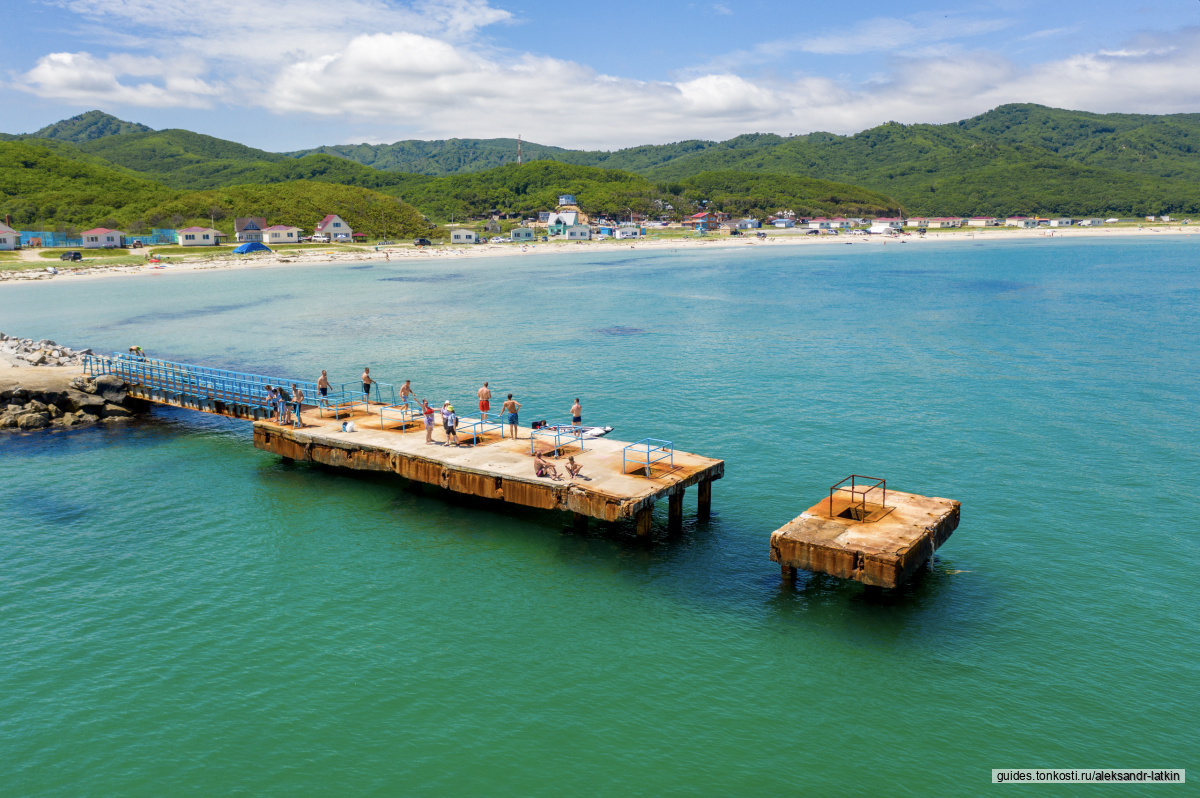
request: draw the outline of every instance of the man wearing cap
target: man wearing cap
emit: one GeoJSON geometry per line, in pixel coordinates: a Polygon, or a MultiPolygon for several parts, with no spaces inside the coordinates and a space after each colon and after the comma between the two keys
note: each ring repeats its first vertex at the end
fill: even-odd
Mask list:
{"type": "Polygon", "coordinates": [[[456,429],[458,419],[451,404],[447,400],[442,411],[443,415],[444,430],[446,434],[446,442],[444,445],[450,445],[452,440],[455,447],[459,446],[456,429]]]}

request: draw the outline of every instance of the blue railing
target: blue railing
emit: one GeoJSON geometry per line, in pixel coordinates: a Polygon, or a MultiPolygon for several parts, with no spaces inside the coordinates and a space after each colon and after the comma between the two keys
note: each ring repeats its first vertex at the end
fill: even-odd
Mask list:
{"type": "Polygon", "coordinates": [[[504,438],[504,424],[499,421],[484,420],[480,417],[460,417],[456,430],[459,436],[466,435],[471,437],[471,445],[476,445],[479,439],[485,437],[488,432],[499,431],[501,440],[504,438]]]}
{"type": "Polygon", "coordinates": [[[646,477],[650,478],[652,465],[665,460],[669,460],[671,469],[673,470],[673,442],[650,438],[645,438],[622,448],[622,474],[627,473],[627,463],[634,463],[640,468],[644,468],[646,477]]]}
{"type": "Polygon", "coordinates": [[[402,434],[407,431],[408,424],[416,421],[420,414],[420,408],[415,408],[408,402],[384,406],[380,410],[380,429],[384,430],[388,419],[399,422],[399,430],[402,434]]]}
{"type": "Polygon", "coordinates": [[[581,428],[568,425],[547,425],[531,430],[530,438],[530,454],[536,454],[535,442],[538,437],[553,439],[553,450],[557,458],[559,450],[567,442],[573,441],[578,442],[582,451],[582,439],[581,428]]]}
{"type": "MultiPolygon", "coordinates": [[[[361,383],[331,384],[328,396],[321,396],[315,381],[286,379],[148,358],[142,358],[115,352],[111,357],[85,356],[85,369],[89,375],[112,374],[122,377],[127,383],[181,395],[258,408],[267,408],[267,387],[278,387],[290,393],[293,384],[303,391],[305,405],[332,409],[340,420],[340,412],[352,411],[356,404],[367,404],[361,383]]],[[[387,394],[394,399],[395,389],[390,383],[373,382],[371,388],[378,402],[387,394]]]]}
{"type": "MultiPolygon", "coordinates": [[[[21,230],[19,234],[23,246],[29,246],[32,239],[40,239],[42,247],[82,247],[83,241],[81,236],[68,236],[63,233],[51,231],[35,231],[21,230]]],[[[145,245],[175,244],[177,239],[176,229],[154,229],[150,234],[126,234],[125,239],[126,245],[136,240],[140,241],[145,245]]]]}

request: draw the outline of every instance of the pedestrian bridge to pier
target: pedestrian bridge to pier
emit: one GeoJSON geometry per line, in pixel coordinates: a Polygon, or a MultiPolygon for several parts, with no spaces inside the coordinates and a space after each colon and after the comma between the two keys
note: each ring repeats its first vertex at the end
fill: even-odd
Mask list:
{"type": "Polygon", "coordinates": [[[461,493],[527,506],[573,512],[576,526],[585,528],[588,517],[611,521],[635,518],[638,536],[649,538],[655,502],[669,501],[668,528],[672,533],[682,529],[684,491],[694,485],[698,490],[698,516],[705,519],[711,511],[711,482],[724,476],[724,461],[676,450],[670,441],[647,438],[634,443],[581,436],[579,428],[561,424],[551,433],[518,425],[516,438],[509,436],[509,426],[496,423],[496,418],[462,417],[458,436],[463,445],[448,446],[439,423],[430,444],[416,406],[398,402],[391,384],[375,382],[369,399],[365,399],[359,383],[333,384],[325,398],[320,396],[315,383],[116,354],[110,357],[88,357],[84,365],[88,375],[113,374],[125,380],[130,394],[150,402],[252,421],[255,447],[285,458],[357,470],[392,472],[409,479],[461,493]],[[280,424],[272,419],[266,395],[269,386],[281,386],[290,391],[294,383],[305,395],[300,424],[280,424]],[[535,475],[534,454],[539,452],[557,468],[560,480],[535,475]],[[583,468],[579,478],[566,475],[565,462],[569,455],[583,468]],[[354,422],[354,431],[344,431],[346,421],[354,422]]]}

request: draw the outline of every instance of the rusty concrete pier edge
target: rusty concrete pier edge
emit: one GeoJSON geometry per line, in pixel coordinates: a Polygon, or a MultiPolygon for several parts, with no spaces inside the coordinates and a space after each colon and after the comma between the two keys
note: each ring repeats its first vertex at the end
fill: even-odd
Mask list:
{"type": "Polygon", "coordinates": [[[434,485],[455,492],[537,508],[571,512],[576,530],[586,530],[589,517],[611,522],[634,518],[637,537],[649,541],[653,509],[658,498],[667,497],[669,502],[668,532],[673,535],[682,531],[683,495],[688,486],[698,485],[698,517],[703,520],[711,515],[711,482],[724,476],[724,461],[719,461],[642,499],[628,499],[572,485],[494,474],[465,466],[450,467],[436,460],[360,443],[324,439],[319,441],[293,430],[256,421],[253,433],[255,447],[286,459],[356,470],[394,473],[409,480],[434,485]]]}

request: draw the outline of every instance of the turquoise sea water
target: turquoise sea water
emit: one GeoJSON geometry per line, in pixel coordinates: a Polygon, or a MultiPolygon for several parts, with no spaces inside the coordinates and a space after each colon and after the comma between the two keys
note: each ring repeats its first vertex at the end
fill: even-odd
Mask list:
{"type": "Polygon", "coordinates": [[[420,395],[467,404],[482,380],[524,402],[523,418],[562,418],[579,395],[587,422],[611,424],[624,441],[651,435],[728,462],[709,523],[696,522],[690,493],[683,539],[667,541],[662,506],[654,545],[638,546],[630,527],[596,524],[579,536],[562,515],[470,499],[398,480],[289,464],[253,449],[247,424],[169,409],[129,427],[0,438],[0,795],[956,795],[984,793],[996,767],[1200,767],[1197,700],[1200,301],[1199,239],[726,249],[686,254],[640,252],[196,273],[0,289],[0,330],[108,350],[139,344],[156,356],[274,374],[354,380],[366,364],[380,380],[412,379],[420,395]],[[768,554],[768,536],[852,471],[886,477],[891,488],[961,499],[963,523],[928,569],[902,588],[871,597],[857,585],[815,575],[784,587],[768,554]]]}

